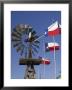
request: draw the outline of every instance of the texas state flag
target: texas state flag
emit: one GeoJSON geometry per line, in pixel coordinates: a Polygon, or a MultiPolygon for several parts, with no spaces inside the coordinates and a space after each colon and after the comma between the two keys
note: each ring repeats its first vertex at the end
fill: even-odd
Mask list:
{"type": "Polygon", "coordinates": [[[60,46],[59,44],[55,42],[56,43],[52,42],[49,42],[51,43],[45,43],[45,51],[54,51],[54,49],[55,47],[55,50],[59,50],[60,46]]]}
{"type": "Polygon", "coordinates": [[[45,58],[41,57],[38,58],[42,60],[41,63],[42,64],[50,64],[50,59],[45,58]]]}
{"type": "Polygon", "coordinates": [[[58,22],[57,20],[56,22],[55,22],[51,25],[48,27],[48,35],[53,36],[55,36],[61,34],[61,28],[59,23],[58,22]]]}
{"type": "Polygon", "coordinates": [[[45,58],[42,58],[42,60],[41,64],[50,64],[50,60],[45,58]]]}

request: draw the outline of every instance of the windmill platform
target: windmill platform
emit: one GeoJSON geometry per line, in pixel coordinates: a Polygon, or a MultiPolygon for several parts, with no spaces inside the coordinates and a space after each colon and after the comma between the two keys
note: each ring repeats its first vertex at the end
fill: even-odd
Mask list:
{"type": "Polygon", "coordinates": [[[27,64],[39,65],[41,64],[42,60],[38,59],[28,58],[29,59],[21,58],[20,57],[19,65],[29,65],[27,64]]]}

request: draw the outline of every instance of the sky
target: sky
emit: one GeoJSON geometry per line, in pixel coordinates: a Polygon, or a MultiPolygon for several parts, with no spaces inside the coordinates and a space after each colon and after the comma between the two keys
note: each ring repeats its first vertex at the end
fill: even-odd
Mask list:
{"type": "MultiPolygon", "coordinates": [[[[40,36],[44,34],[44,33],[47,29],[53,22],[58,21],[60,25],[61,23],[61,12],[59,11],[12,11],[11,14],[11,25],[12,31],[14,27],[18,24],[28,24],[32,26],[35,31],[36,31],[38,36],[40,36]]],[[[53,42],[53,37],[51,36],[45,36],[39,39],[40,43],[40,48],[38,49],[38,53],[34,56],[32,57],[34,58],[38,58],[39,56],[50,59],[50,63],[49,65],[45,65],[45,76],[43,73],[44,71],[44,66],[43,64],[37,65],[39,66],[34,66],[36,71],[36,78],[38,79],[42,78],[41,79],[45,78],[43,79],[54,79],[55,68],[54,67],[54,60],[53,58],[54,52],[45,52],[45,43],[53,42]]],[[[14,79],[23,79],[24,77],[26,66],[27,65],[19,65],[19,59],[21,58],[20,53],[18,53],[16,52],[16,48],[13,48],[13,46],[11,46],[11,78],[14,79]]],[[[57,35],[56,37],[55,35],[55,42],[59,43],[60,47],[60,49],[59,50],[55,52],[56,64],[56,76],[58,76],[60,74],[61,70],[61,35],[57,35]]]]}

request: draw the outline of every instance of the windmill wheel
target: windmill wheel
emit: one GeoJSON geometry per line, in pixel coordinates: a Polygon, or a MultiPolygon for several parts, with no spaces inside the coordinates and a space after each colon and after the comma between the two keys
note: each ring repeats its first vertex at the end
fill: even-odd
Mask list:
{"type": "Polygon", "coordinates": [[[39,41],[37,40],[38,41],[33,41],[39,37],[36,35],[36,33],[30,25],[25,25],[27,24],[23,25],[25,24],[19,24],[18,26],[17,24],[15,28],[13,28],[12,33],[12,37],[13,47],[16,48],[17,53],[18,52],[20,52],[21,57],[24,53],[25,57],[27,57],[27,50],[30,49],[29,46],[32,47],[31,52],[33,55],[36,51],[37,53],[37,48],[39,48],[39,41]],[[30,44],[31,42],[31,46],[30,44]]]}

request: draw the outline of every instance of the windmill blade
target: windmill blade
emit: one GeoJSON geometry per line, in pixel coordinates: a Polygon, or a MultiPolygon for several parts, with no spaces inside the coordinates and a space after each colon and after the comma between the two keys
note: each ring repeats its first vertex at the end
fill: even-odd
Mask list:
{"type": "Polygon", "coordinates": [[[38,38],[37,34],[36,36],[33,36],[34,40],[38,38]]]}
{"type": "Polygon", "coordinates": [[[37,40],[35,41],[33,42],[37,44],[41,43],[37,40]]]}
{"type": "Polygon", "coordinates": [[[12,36],[12,40],[13,39],[21,40],[21,38],[19,38],[12,36]]]}
{"type": "Polygon", "coordinates": [[[34,51],[32,49],[32,54],[35,55],[34,51]]]}
{"type": "Polygon", "coordinates": [[[12,40],[21,40],[21,38],[17,38],[12,36],[12,40]]]}
{"type": "Polygon", "coordinates": [[[17,50],[17,52],[21,51],[23,44],[19,46],[18,46],[16,50],[17,50]]]}
{"type": "Polygon", "coordinates": [[[18,53],[21,49],[21,46],[18,46],[20,47],[16,47],[18,48],[16,49],[18,53]]]}
{"type": "Polygon", "coordinates": [[[20,42],[22,40],[12,39],[12,42],[20,42]]]}
{"type": "Polygon", "coordinates": [[[26,34],[26,32],[27,32],[25,28],[23,29],[22,30],[22,34],[26,34]]]}
{"type": "Polygon", "coordinates": [[[22,56],[24,52],[24,45],[23,45],[20,55],[22,56]]]}
{"type": "Polygon", "coordinates": [[[20,30],[16,30],[16,32],[20,35],[22,35],[22,31],[20,30]]]}
{"type": "Polygon", "coordinates": [[[20,37],[12,36],[13,39],[16,39],[21,40],[22,37],[20,37]]]}
{"type": "Polygon", "coordinates": [[[20,31],[16,30],[17,34],[21,36],[22,36],[22,33],[20,31]]]}
{"type": "Polygon", "coordinates": [[[32,45],[35,46],[37,48],[39,48],[39,45],[35,44],[32,45]]]}
{"type": "Polygon", "coordinates": [[[16,28],[16,26],[13,30],[14,32],[20,36],[22,36],[22,31],[19,29],[16,28]]]}
{"type": "Polygon", "coordinates": [[[26,31],[25,30],[25,25],[24,24],[20,24],[16,26],[18,30],[20,30],[22,32],[26,31]]]}
{"type": "Polygon", "coordinates": [[[15,41],[14,40],[13,45],[17,43],[20,43],[22,41],[15,41]]]}
{"type": "Polygon", "coordinates": [[[30,34],[28,33],[32,31],[32,27],[28,25],[25,25],[21,24],[16,26],[16,31],[20,34],[30,34]]]}
{"type": "Polygon", "coordinates": [[[38,52],[37,48],[36,48],[32,46],[33,51],[37,53],[38,53],[38,52]]]}
{"type": "Polygon", "coordinates": [[[12,32],[12,36],[19,38],[21,38],[21,36],[16,32],[12,32]]]}
{"type": "Polygon", "coordinates": [[[20,42],[18,42],[14,44],[13,43],[13,47],[16,47],[20,45],[21,44],[22,44],[21,40],[20,42]]]}
{"type": "Polygon", "coordinates": [[[17,24],[16,28],[16,32],[20,34],[21,36],[22,34],[22,29],[19,24],[18,26],[17,24]]]}
{"type": "Polygon", "coordinates": [[[15,27],[13,30],[16,34],[17,32],[17,35],[21,37],[22,35],[19,31],[18,33],[18,29],[17,31],[15,27]]]}

